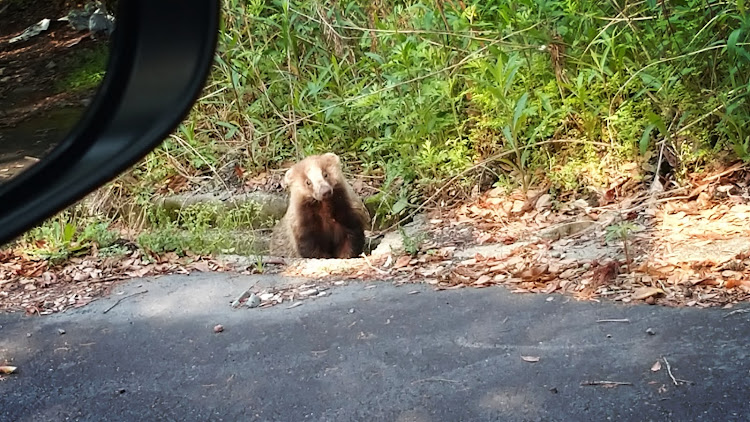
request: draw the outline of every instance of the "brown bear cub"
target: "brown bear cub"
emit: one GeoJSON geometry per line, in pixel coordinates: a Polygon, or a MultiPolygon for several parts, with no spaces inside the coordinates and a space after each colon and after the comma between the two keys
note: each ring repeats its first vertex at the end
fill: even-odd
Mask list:
{"type": "Polygon", "coordinates": [[[336,154],[327,153],[307,157],[290,168],[285,174],[284,181],[290,191],[289,204],[286,212],[273,231],[270,248],[271,255],[277,256],[311,258],[354,258],[363,252],[365,241],[364,230],[370,223],[370,217],[366,208],[342,174],[340,159],[336,154]]]}

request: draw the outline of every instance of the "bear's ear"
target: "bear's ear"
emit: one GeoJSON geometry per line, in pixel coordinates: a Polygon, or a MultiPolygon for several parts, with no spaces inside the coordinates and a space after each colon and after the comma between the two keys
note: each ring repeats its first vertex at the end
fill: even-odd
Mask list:
{"type": "Polygon", "coordinates": [[[332,161],[337,165],[340,164],[340,158],[334,153],[326,153],[322,155],[324,159],[332,161]]]}
{"type": "Polygon", "coordinates": [[[286,189],[287,188],[291,185],[294,167],[287,169],[282,182],[282,188],[286,189]]]}

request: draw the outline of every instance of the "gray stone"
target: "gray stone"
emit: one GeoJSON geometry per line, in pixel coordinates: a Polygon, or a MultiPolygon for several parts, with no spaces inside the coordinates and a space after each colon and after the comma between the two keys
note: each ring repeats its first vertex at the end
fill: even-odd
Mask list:
{"type": "Polygon", "coordinates": [[[261,303],[261,299],[258,295],[252,294],[251,294],[246,303],[246,306],[250,308],[254,308],[258,307],[261,303]]]}
{"type": "Polygon", "coordinates": [[[182,194],[165,197],[157,201],[157,205],[162,207],[170,216],[176,216],[179,210],[198,204],[212,205],[216,207],[218,212],[225,212],[231,209],[251,204],[258,207],[258,213],[254,220],[250,222],[253,227],[267,227],[269,222],[280,219],[284,214],[288,205],[288,195],[260,192],[255,192],[238,195],[224,192],[211,194],[182,194]]]}
{"type": "MultiPolygon", "coordinates": [[[[392,231],[385,234],[385,235],[377,246],[372,252],[372,256],[382,256],[390,254],[400,255],[404,252],[403,235],[398,231],[392,231]]],[[[403,226],[404,235],[413,238],[417,237],[425,232],[428,226],[427,219],[425,215],[420,214],[415,216],[411,222],[403,226]]]]}

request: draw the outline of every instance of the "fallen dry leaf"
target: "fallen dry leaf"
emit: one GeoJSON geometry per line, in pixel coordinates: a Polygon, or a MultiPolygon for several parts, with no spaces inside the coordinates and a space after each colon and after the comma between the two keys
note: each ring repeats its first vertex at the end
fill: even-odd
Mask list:
{"type": "Polygon", "coordinates": [[[538,362],[540,361],[540,357],[534,356],[521,356],[521,358],[523,361],[533,363],[538,362]]]}
{"type": "Polygon", "coordinates": [[[652,365],[651,370],[652,372],[656,372],[660,370],[661,370],[661,365],[660,361],[657,361],[652,365]]]}
{"type": "Polygon", "coordinates": [[[2,374],[6,375],[15,373],[18,367],[12,366],[2,365],[4,366],[0,366],[0,374],[2,374]]]}
{"type": "Polygon", "coordinates": [[[631,296],[632,300],[641,300],[660,294],[664,293],[663,289],[652,287],[640,287],[633,292],[631,296]]]}
{"type": "Polygon", "coordinates": [[[523,271],[519,275],[519,277],[525,280],[530,280],[538,278],[547,272],[549,267],[547,264],[537,264],[523,271]]]}
{"type": "Polygon", "coordinates": [[[549,294],[553,292],[559,288],[561,280],[559,279],[555,279],[548,283],[546,287],[540,291],[543,293],[548,294],[549,294]]]}
{"type": "Polygon", "coordinates": [[[211,270],[210,263],[205,261],[198,261],[190,265],[190,268],[200,272],[210,272],[211,270]]]}
{"type": "Polygon", "coordinates": [[[484,286],[492,282],[493,281],[492,277],[491,277],[487,275],[483,275],[477,279],[473,284],[476,286],[484,286]]]}
{"type": "Polygon", "coordinates": [[[412,259],[412,257],[408,255],[404,255],[404,256],[399,257],[393,267],[395,269],[401,268],[407,266],[410,262],[412,259]]]}
{"type": "Polygon", "coordinates": [[[609,261],[597,267],[594,271],[592,277],[592,283],[596,286],[600,286],[608,283],[615,279],[617,275],[619,268],[619,263],[615,261],[609,261]]]}
{"type": "Polygon", "coordinates": [[[476,241],[478,245],[482,245],[488,242],[492,239],[492,234],[488,233],[484,233],[477,237],[476,241]]]}

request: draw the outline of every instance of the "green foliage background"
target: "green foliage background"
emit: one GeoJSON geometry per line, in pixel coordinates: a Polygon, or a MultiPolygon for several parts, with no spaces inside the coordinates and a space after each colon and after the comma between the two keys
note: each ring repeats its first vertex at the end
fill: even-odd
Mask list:
{"type": "Polygon", "coordinates": [[[381,176],[390,213],[399,213],[447,179],[459,175],[469,182],[474,174],[466,169],[484,160],[500,181],[527,186],[544,176],[562,190],[603,182],[608,172],[629,159],[654,157],[662,140],[672,153],[675,175],[697,168],[719,151],[730,149],[746,160],[750,155],[747,94],[749,81],[747,40],[750,23],[744,1],[668,0],[625,1],[563,0],[474,1],[456,0],[294,1],[224,0],[225,15],[215,69],[203,97],[189,118],[163,146],[188,168],[220,167],[227,151],[240,154],[243,167],[252,170],[271,168],[313,152],[335,151],[368,174],[381,176]]]}
{"type": "Polygon", "coordinates": [[[456,196],[477,186],[527,187],[549,181],[555,194],[575,193],[591,186],[602,186],[634,168],[653,172],[659,163],[678,180],[712,160],[728,156],[750,160],[748,87],[750,83],[749,18],[744,0],[549,0],[484,1],[450,0],[340,0],[329,2],[314,0],[223,0],[223,23],[214,69],[200,100],[180,127],[139,165],[89,198],[87,218],[63,214],[47,222],[23,240],[41,255],[60,260],[87,251],[94,243],[109,254],[125,253],[113,239],[124,231],[140,233],[136,242],[148,253],[222,250],[234,247],[232,230],[251,226],[250,210],[216,219],[209,208],[188,210],[176,220],[166,218],[154,204],[154,197],[171,189],[171,180],[207,181],[217,187],[229,187],[229,178],[279,168],[308,154],[331,151],[340,154],[349,168],[367,177],[381,192],[368,203],[377,204],[376,216],[393,222],[438,193],[456,196]]]}

